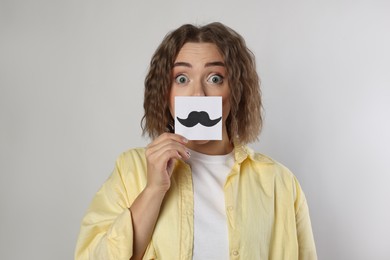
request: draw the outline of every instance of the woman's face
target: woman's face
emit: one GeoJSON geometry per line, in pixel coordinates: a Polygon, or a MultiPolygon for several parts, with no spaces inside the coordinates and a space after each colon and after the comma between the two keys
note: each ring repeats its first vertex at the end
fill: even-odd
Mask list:
{"type": "Polygon", "coordinates": [[[175,96],[221,96],[223,105],[223,130],[226,131],[226,119],[230,111],[230,104],[229,100],[230,96],[230,91],[226,69],[223,58],[219,52],[217,46],[211,43],[185,43],[181,49],[174,63],[172,72],[173,82],[171,87],[169,105],[172,116],[174,115],[174,110],[175,96]]]}

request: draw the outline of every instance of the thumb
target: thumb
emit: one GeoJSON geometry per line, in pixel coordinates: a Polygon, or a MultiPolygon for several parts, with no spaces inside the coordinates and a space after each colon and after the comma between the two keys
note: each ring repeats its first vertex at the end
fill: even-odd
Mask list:
{"type": "Polygon", "coordinates": [[[177,161],[177,159],[176,158],[172,158],[168,160],[166,169],[168,173],[169,176],[171,176],[174,168],[177,161]]]}

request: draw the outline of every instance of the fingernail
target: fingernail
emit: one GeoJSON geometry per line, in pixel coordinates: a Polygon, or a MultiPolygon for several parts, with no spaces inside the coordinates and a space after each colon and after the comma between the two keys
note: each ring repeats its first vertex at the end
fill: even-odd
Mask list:
{"type": "Polygon", "coordinates": [[[188,140],[185,138],[182,139],[184,143],[188,143],[188,140]]]}
{"type": "Polygon", "coordinates": [[[188,159],[191,155],[191,154],[189,150],[186,150],[186,155],[187,153],[188,159]]]}

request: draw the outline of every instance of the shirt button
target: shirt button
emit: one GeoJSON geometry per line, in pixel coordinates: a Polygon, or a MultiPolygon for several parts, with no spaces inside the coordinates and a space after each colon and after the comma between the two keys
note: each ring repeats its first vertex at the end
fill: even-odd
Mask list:
{"type": "Polygon", "coordinates": [[[236,256],[240,255],[239,254],[239,252],[235,250],[234,252],[233,250],[233,255],[236,256]]]}
{"type": "Polygon", "coordinates": [[[227,211],[232,211],[233,210],[233,206],[229,206],[227,209],[229,210],[227,211]]]}

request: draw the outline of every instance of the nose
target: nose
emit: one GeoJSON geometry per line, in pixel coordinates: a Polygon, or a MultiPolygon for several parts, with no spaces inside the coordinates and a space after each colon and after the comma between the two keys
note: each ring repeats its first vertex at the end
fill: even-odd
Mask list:
{"type": "Polygon", "coordinates": [[[193,93],[193,96],[205,96],[204,86],[201,81],[196,81],[198,82],[193,82],[195,83],[194,86],[193,91],[194,89],[193,93]]]}

